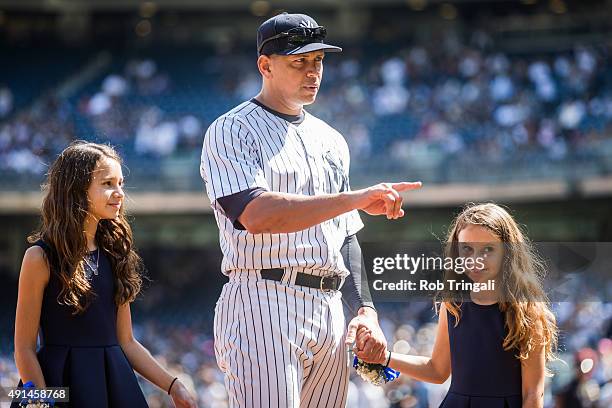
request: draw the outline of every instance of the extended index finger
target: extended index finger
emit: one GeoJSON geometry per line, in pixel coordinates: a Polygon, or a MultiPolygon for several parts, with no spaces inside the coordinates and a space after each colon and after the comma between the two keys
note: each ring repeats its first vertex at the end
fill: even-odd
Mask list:
{"type": "Polygon", "coordinates": [[[405,182],[393,183],[391,186],[393,189],[399,192],[420,189],[422,186],[422,182],[418,181],[420,182],[405,182]]]}

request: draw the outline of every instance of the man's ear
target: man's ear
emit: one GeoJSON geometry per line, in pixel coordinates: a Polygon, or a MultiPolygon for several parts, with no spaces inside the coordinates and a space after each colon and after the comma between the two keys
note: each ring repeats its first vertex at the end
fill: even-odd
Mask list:
{"type": "Polygon", "coordinates": [[[271,67],[272,62],[271,57],[270,57],[266,55],[260,55],[258,58],[257,63],[259,71],[261,75],[267,78],[270,78],[272,74],[271,67]]]}

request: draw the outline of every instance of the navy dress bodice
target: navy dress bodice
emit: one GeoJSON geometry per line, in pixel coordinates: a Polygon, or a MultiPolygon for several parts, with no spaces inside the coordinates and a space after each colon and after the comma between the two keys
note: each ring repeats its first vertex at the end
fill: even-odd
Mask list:
{"type": "Polygon", "coordinates": [[[452,377],[449,391],[440,408],[520,408],[522,404],[522,387],[521,364],[516,357],[516,350],[504,351],[503,341],[507,333],[504,313],[500,311],[498,304],[488,305],[481,305],[471,302],[464,302],[461,306],[461,316],[458,324],[455,328],[456,319],[447,311],[450,348],[452,377]]]}
{"type": "MultiPolygon", "coordinates": [[[[73,315],[73,308],[60,304],[58,298],[61,291],[61,284],[55,263],[56,258],[51,248],[41,240],[34,244],[43,248],[50,263],[51,271],[49,281],[44,293],[41,309],[39,337],[40,345],[37,355],[47,387],[69,387],[69,403],[55,404],[60,407],[82,408],[148,407],[146,401],[135,376],[134,372],[118,342],[117,335],[117,307],[114,301],[114,278],[109,260],[102,250],[92,253],[93,260],[98,266],[98,274],[91,277],[91,285],[95,295],[84,313],[73,315]]],[[[18,403],[12,403],[11,408],[18,407],[18,403]]]]}

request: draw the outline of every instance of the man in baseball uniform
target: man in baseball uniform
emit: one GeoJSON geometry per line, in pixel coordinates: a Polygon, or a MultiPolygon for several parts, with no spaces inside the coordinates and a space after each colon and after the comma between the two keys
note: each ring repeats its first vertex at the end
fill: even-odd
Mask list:
{"type": "Polygon", "coordinates": [[[261,93],[216,119],[206,131],[201,160],[201,172],[220,232],[220,243],[223,254],[222,272],[229,277],[216,304],[214,330],[217,363],[224,374],[231,407],[345,407],[349,375],[347,344],[353,344],[357,328],[366,327],[373,334],[361,348],[373,356],[386,352],[386,341],[378,324],[376,311],[370,301],[367,282],[363,279],[361,250],[355,234],[363,227],[358,210],[396,220],[404,215],[400,192],[420,188],[420,183],[384,183],[351,192],[349,185],[349,150],[343,137],[326,123],[306,112],[303,107],[314,102],[321,83],[325,53],[342,51],[339,47],[324,43],[326,30],[307,15],[283,13],[268,20],[259,27],[257,35],[258,58],[257,65],[263,81],[261,93]],[[352,318],[347,333],[341,294],[358,314],[352,318]]]}

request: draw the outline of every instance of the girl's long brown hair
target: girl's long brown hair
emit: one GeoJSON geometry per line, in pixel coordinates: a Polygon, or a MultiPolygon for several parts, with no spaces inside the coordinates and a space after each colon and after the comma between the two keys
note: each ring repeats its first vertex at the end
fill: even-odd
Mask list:
{"type": "MultiPolygon", "coordinates": [[[[477,225],[485,227],[502,242],[504,249],[504,256],[499,280],[501,284],[499,308],[505,315],[505,324],[508,331],[503,343],[504,350],[517,350],[517,358],[524,360],[528,358],[531,351],[539,347],[544,347],[546,362],[556,358],[554,354],[557,344],[557,332],[556,319],[550,308],[548,299],[543,288],[543,283],[546,267],[535,251],[532,244],[512,217],[506,210],[496,204],[486,203],[467,205],[451,224],[446,241],[446,256],[456,259],[459,255],[458,250],[459,233],[469,225],[477,225]]],[[[460,295],[446,291],[441,293],[441,299],[449,313],[455,317],[455,325],[459,324],[462,299],[466,299],[464,294],[460,295]]],[[[446,279],[466,280],[465,274],[458,274],[451,270],[446,272],[446,279]]]]}
{"type": "MultiPolygon", "coordinates": [[[[84,312],[95,295],[92,290],[90,283],[85,277],[84,258],[88,251],[84,228],[84,223],[89,209],[87,192],[92,180],[93,172],[99,160],[106,158],[121,162],[121,158],[111,146],[81,141],[76,141],[67,147],[50,167],[46,182],[43,186],[44,194],[41,213],[41,226],[27,239],[31,243],[41,239],[51,248],[49,263],[53,273],[59,278],[62,288],[58,297],[58,302],[73,308],[75,315],[84,312]]],[[[108,257],[113,273],[115,285],[114,303],[118,306],[134,300],[142,287],[142,260],[134,250],[132,232],[122,206],[116,219],[104,219],[99,221],[96,237],[97,245],[108,257]]]]}

